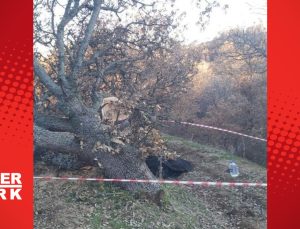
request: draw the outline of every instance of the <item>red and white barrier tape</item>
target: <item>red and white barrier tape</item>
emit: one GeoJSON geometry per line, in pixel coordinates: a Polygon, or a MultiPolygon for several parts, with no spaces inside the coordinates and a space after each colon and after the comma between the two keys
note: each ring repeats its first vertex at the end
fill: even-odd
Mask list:
{"type": "Polygon", "coordinates": [[[37,176],[33,178],[36,180],[50,180],[81,181],[87,181],[108,182],[114,182],[135,183],[150,183],[169,184],[173,184],[194,185],[198,185],[207,187],[210,186],[225,187],[223,186],[235,187],[239,186],[246,187],[267,187],[267,183],[257,183],[235,182],[218,182],[196,181],[190,181],[168,180],[153,180],[131,179],[115,179],[97,178],[93,178],[71,177],[51,177],[47,176],[43,177],[37,176]]]}
{"type": "Polygon", "coordinates": [[[257,137],[248,135],[241,133],[229,130],[224,129],[211,126],[204,125],[200,124],[191,123],[187,122],[183,122],[169,121],[163,121],[165,122],[174,123],[178,123],[187,125],[200,127],[205,128],[217,130],[233,134],[246,137],[253,139],[254,139],[266,142],[268,140],[261,138],[257,137]]]}

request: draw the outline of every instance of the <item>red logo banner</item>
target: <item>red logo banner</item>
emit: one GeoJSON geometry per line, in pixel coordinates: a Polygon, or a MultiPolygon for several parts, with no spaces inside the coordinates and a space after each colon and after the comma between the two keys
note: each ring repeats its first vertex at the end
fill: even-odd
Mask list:
{"type": "Polygon", "coordinates": [[[33,172],[33,136],[33,120],[33,75],[32,60],[33,38],[33,2],[27,1],[7,1],[1,2],[0,13],[1,17],[0,24],[1,33],[0,40],[0,141],[1,145],[0,174],[0,228],[33,228],[33,172]]]}
{"type": "Polygon", "coordinates": [[[300,72],[299,67],[299,59],[298,55],[300,51],[299,15],[300,3],[295,0],[290,0],[285,2],[279,1],[269,1],[268,8],[268,228],[274,229],[289,228],[300,228],[300,222],[298,217],[300,206],[300,120],[299,76],[300,72]]]}

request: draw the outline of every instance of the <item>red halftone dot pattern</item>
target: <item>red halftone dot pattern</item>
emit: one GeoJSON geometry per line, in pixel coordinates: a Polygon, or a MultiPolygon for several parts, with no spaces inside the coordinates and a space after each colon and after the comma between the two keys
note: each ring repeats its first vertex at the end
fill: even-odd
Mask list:
{"type": "Polygon", "coordinates": [[[33,99],[33,88],[32,84],[33,80],[33,69],[31,64],[28,60],[32,58],[32,52],[24,52],[29,48],[21,46],[14,45],[15,49],[4,48],[0,55],[0,130],[3,137],[13,139],[14,141],[18,140],[26,140],[32,133],[32,128],[27,128],[32,125],[33,99]]]}
{"type": "Polygon", "coordinates": [[[288,95],[278,94],[277,96],[272,98],[272,104],[277,104],[269,107],[268,126],[268,168],[269,192],[273,192],[279,195],[285,195],[289,192],[295,192],[300,180],[300,172],[299,168],[300,162],[300,127],[298,119],[300,111],[297,105],[299,103],[299,99],[290,97],[288,95]]]}

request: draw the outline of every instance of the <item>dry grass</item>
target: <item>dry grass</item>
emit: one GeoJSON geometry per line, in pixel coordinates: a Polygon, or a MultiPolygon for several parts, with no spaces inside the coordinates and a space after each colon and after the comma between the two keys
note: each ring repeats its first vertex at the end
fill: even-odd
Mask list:
{"type": "MultiPolygon", "coordinates": [[[[230,228],[257,229],[266,228],[266,188],[223,188],[164,185],[165,194],[163,201],[163,207],[159,207],[146,199],[138,198],[133,194],[118,188],[110,184],[102,184],[94,182],[52,181],[35,181],[35,228],[47,229],[58,228],[111,228],[115,229],[140,228],[172,228],[176,229],[193,228],[230,228]]],[[[225,171],[227,167],[228,153],[220,150],[186,141],[182,139],[166,136],[170,148],[174,149],[186,159],[191,160],[195,166],[194,171],[184,175],[181,179],[205,180],[212,181],[218,180],[227,181],[233,181],[225,171]]],[[[241,169],[241,175],[237,181],[257,181],[266,182],[266,172],[264,168],[239,158],[238,163],[241,169]]],[[[100,175],[95,168],[69,172],[61,172],[60,176],[87,176],[94,177],[100,175]]],[[[55,169],[37,163],[35,173],[41,175],[56,175],[55,169]]]]}

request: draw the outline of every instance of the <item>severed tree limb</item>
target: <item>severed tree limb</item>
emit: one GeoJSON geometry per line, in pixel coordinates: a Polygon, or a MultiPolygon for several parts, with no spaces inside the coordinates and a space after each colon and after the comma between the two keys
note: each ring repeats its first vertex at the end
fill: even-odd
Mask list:
{"type": "Polygon", "coordinates": [[[68,118],[64,118],[51,115],[47,115],[38,113],[35,113],[34,118],[34,123],[38,126],[50,131],[63,132],[68,132],[73,133],[74,131],[72,126],[68,118]]]}
{"type": "Polygon", "coordinates": [[[68,153],[72,153],[79,154],[81,151],[80,147],[80,143],[76,141],[75,137],[73,134],[66,132],[53,132],[42,128],[36,125],[34,125],[34,143],[35,147],[50,150],[55,152],[68,153]]]}

